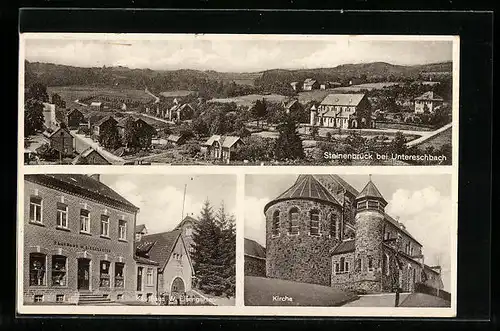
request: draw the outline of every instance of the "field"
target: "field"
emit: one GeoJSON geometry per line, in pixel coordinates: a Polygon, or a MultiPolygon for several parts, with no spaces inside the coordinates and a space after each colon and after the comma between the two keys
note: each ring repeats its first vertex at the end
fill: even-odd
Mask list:
{"type": "Polygon", "coordinates": [[[396,85],[401,83],[395,82],[382,82],[380,83],[370,83],[333,88],[324,90],[320,90],[304,91],[298,93],[299,97],[299,101],[304,104],[312,101],[321,102],[328,94],[337,93],[347,93],[349,92],[354,93],[359,92],[363,90],[367,90],[382,89],[386,87],[396,85]]]}
{"type": "Polygon", "coordinates": [[[442,132],[427,140],[420,144],[414,146],[421,150],[424,150],[430,147],[431,147],[435,149],[440,149],[443,145],[452,143],[452,129],[451,127],[442,132]]]}
{"type": "Polygon", "coordinates": [[[168,98],[185,97],[189,95],[197,93],[195,92],[197,91],[183,90],[177,90],[173,91],[168,91],[160,92],[159,94],[164,97],[168,98]]]}
{"type": "Polygon", "coordinates": [[[212,99],[208,102],[232,103],[231,102],[235,103],[239,106],[252,107],[256,100],[266,99],[266,101],[275,103],[279,103],[288,98],[282,95],[274,94],[265,95],[253,94],[249,95],[241,96],[229,98],[224,98],[212,99]]]}
{"type": "Polygon", "coordinates": [[[59,94],[69,107],[74,100],[80,100],[83,98],[95,95],[96,96],[102,96],[120,99],[130,99],[146,103],[155,100],[143,90],[121,88],[103,87],[79,86],[52,86],[46,88],[49,96],[55,93],[59,94]]]}

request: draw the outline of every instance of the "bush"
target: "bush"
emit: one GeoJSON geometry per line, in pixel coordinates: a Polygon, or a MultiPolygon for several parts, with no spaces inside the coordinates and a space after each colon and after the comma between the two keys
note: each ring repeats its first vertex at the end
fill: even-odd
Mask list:
{"type": "Polygon", "coordinates": [[[201,148],[197,142],[189,142],[184,145],[183,146],[182,150],[182,154],[186,154],[190,156],[191,157],[195,157],[199,153],[201,152],[201,148]]]}

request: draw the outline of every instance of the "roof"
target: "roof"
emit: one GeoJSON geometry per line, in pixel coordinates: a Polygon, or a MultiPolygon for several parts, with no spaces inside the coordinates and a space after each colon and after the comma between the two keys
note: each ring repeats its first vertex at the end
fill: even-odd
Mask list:
{"type": "Polygon", "coordinates": [[[415,100],[421,100],[438,101],[443,101],[444,99],[440,96],[431,91],[427,91],[429,92],[426,92],[420,96],[415,98],[415,100]]]}
{"type": "Polygon", "coordinates": [[[67,132],[68,134],[72,136],[69,130],[66,128],[58,127],[60,128],[58,128],[51,133],[50,132],[47,136],[47,134],[44,133],[46,132],[48,131],[44,131],[44,132],[43,134],[50,138],[55,135],[55,134],[61,130],[63,130],[67,132]]]}
{"type": "Polygon", "coordinates": [[[365,94],[330,94],[325,97],[321,103],[321,105],[346,106],[357,106],[365,96],[365,94]]]}
{"type": "Polygon", "coordinates": [[[316,83],[316,80],[311,78],[308,78],[304,80],[304,85],[314,85],[312,84],[316,83]]]}
{"type": "Polygon", "coordinates": [[[41,103],[43,104],[43,111],[50,111],[55,110],[55,104],[48,103],[46,102],[41,103]]]}
{"type": "Polygon", "coordinates": [[[118,193],[103,183],[87,175],[79,174],[35,174],[33,175],[25,175],[25,179],[31,181],[39,182],[41,181],[45,183],[47,179],[51,181],[50,184],[59,184],[57,183],[68,185],[73,188],[76,188],[101,197],[104,197],[120,204],[136,210],[140,209],[134,205],[118,193]]]}
{"type": "Polygon", "coordinates": [[[102,102],[93,102],[89,105],[94,106],[101,106],[102,104],[102,102]]]}
{"type": "Polygon", "coordinates": [[[69,116],[76,112],[77,112],[83,115],[83,114],[79,109],[75,108],[74,108],[68,112],[66,116],[69,116]]]}
{"type": "Polygon", "coordinates": [[[153,234],[147,235],[142,236],[141,240],[136,244],[136,254],[151,260],[159,262],[161,266],[164,266],[168,261],[170,257],[171,253],[175,246],[181,234],[181,230],[177,229],[172,231],[153,234]]]}
{"type": "Polygon", "coordinates": [[[107,117],[108,115],[101,113],[103,112],[93,111],[95,112],[91,112],[84,118],[92,124],[94,124],[99,121],[103,118],[107,117]]]}
{"type": "Polygon", "coordinates": [[[261,245],[254,240],[248,239],[249,238],[244,238],[244,254],[247,255],[259,258],[266,258],[266,249],[261,245]]]}
{"type": "Polygon", "coordinates": [[[218,141],[222,146],[223,147],[231,148],[236,142],[241,141],[241,138],[238,136],[230,136],[212,135],[205,143],[205,145],[211,146],[215,141],[218,141]]]}
{"type": "Polygon", "coordinates": [[[134,258],[135,261],[139,263],[151,265],[159,266],[159,263],[150,259],[145,258],[140,256],[135,255],[134,258]]]}
{"type": "Polygon", "coordinates": [[[173,229],[181,229],[182,226],[187,222],[198,223],[198,220],[188,215],[189,216],[185,216],[184,219],[173,229]]]}
{"type": "Polygon", "coordinates": [[[341,205],[328,190],[312,175],[299,175],[299,176],[295,183],[288,189],[276,198],[267,204],[264,208],[264,212],[273,204],[277,202],[282,200],[297,199],[308,199],[319,200],[324,202],[328,202],[334,204],[341,205]]]}
{"type": "Polygon", "coordinates": [[[384,197],[382,195],[375,185],[370,179],[363,189],[360,194],[357,195],[356,199],[369,198],[376,198],[385,201],[384,197]]]}
{"type": "Polygon", "coordinates": [[[177,142],[181,139],[181,135],[171,134],[167,137],[167,140],[175,142],[177,142]]]}
{"type": "Polygon", "coordinates": [[[93,125],[98,126],[99,126],[103,124],[104,123],[109,120],[113,120],[113,121],[117,122],[116,119],[115,119],[111,116],[107,116],[103,118],[102,118],[99,120],[93,125]]]}
{"type": "Polygon", "coordinates": [[[354,252],[355,248],[355,240],[353,239],[349,239],[351,240],[347,240],[343,241],[336,246],[335,246],[331,252],[332,255],[336,255],[345,253],[354,252]]]}
{"type": "Polygon", "coordinates": [[[126,116],[118,120],[117,121],[117,126],[124,127],[125,127],[126,124],[129,119],[133,121],[134,121],[137,119],[130,115],[128,116],[126,116]]]}
{"type": "Polygon", "coordinates": [[[142,233],[145,229],[146,231],[146,226],[143,224],[138,224],[140,225],[136,225],[135,228],[135,233],[142,233]]]}
{"type": "Polygon", "coordinates": [[[91,147],[89,147],[73,159],[72,164],[81,164],[80,161],[85,158],[86,158],[93,153],[97,153],[101,158],[108,162],[108,164],[111,164],[111,162],[103,155],[93,148],[91,147]]]}

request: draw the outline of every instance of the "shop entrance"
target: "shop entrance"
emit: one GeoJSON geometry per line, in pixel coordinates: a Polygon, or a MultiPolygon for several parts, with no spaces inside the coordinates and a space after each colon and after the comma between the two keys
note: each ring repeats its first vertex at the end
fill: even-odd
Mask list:
{"type": "Polygon", "coordinates": [[[77,280],[77,284],[78,290],[89,290],[90,288],[90,261],[89,259],[81,258],[83,259],[78,259],[78,265],[77,269],[78,271],[77,280]]]}

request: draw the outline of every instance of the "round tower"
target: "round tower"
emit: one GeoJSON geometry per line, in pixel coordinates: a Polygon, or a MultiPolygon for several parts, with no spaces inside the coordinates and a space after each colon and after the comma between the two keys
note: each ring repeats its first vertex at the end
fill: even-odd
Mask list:
{"type": "Polygon", "coordinates": [[[316,118],[316,114],[317,110],[314,104],[313,104],[311,108],[310,109],[310,125],[315,125],[316,118]]]}
{"type": "Polygon", "coordinates": [[[329,191],[312,175],[300,175],[294,185],[266,205],[264,211],[266,218],[266,277],[330,286],[331,260],[330,249],[340,241],[341,217],[341,205],[329,191]]]}
{"type": "Polygon", "coordinates": [[[358,288],[370,292],[380,292],[382,288],[381,281],[381,270],[383,254],[382,247],[385,213],[385,206],[388,204],[370,178],[363,190],[358,195],[355,200],[356,206],[355,225],[356,229],[354,265],[354,270],[358,284],[358,288]]]}

